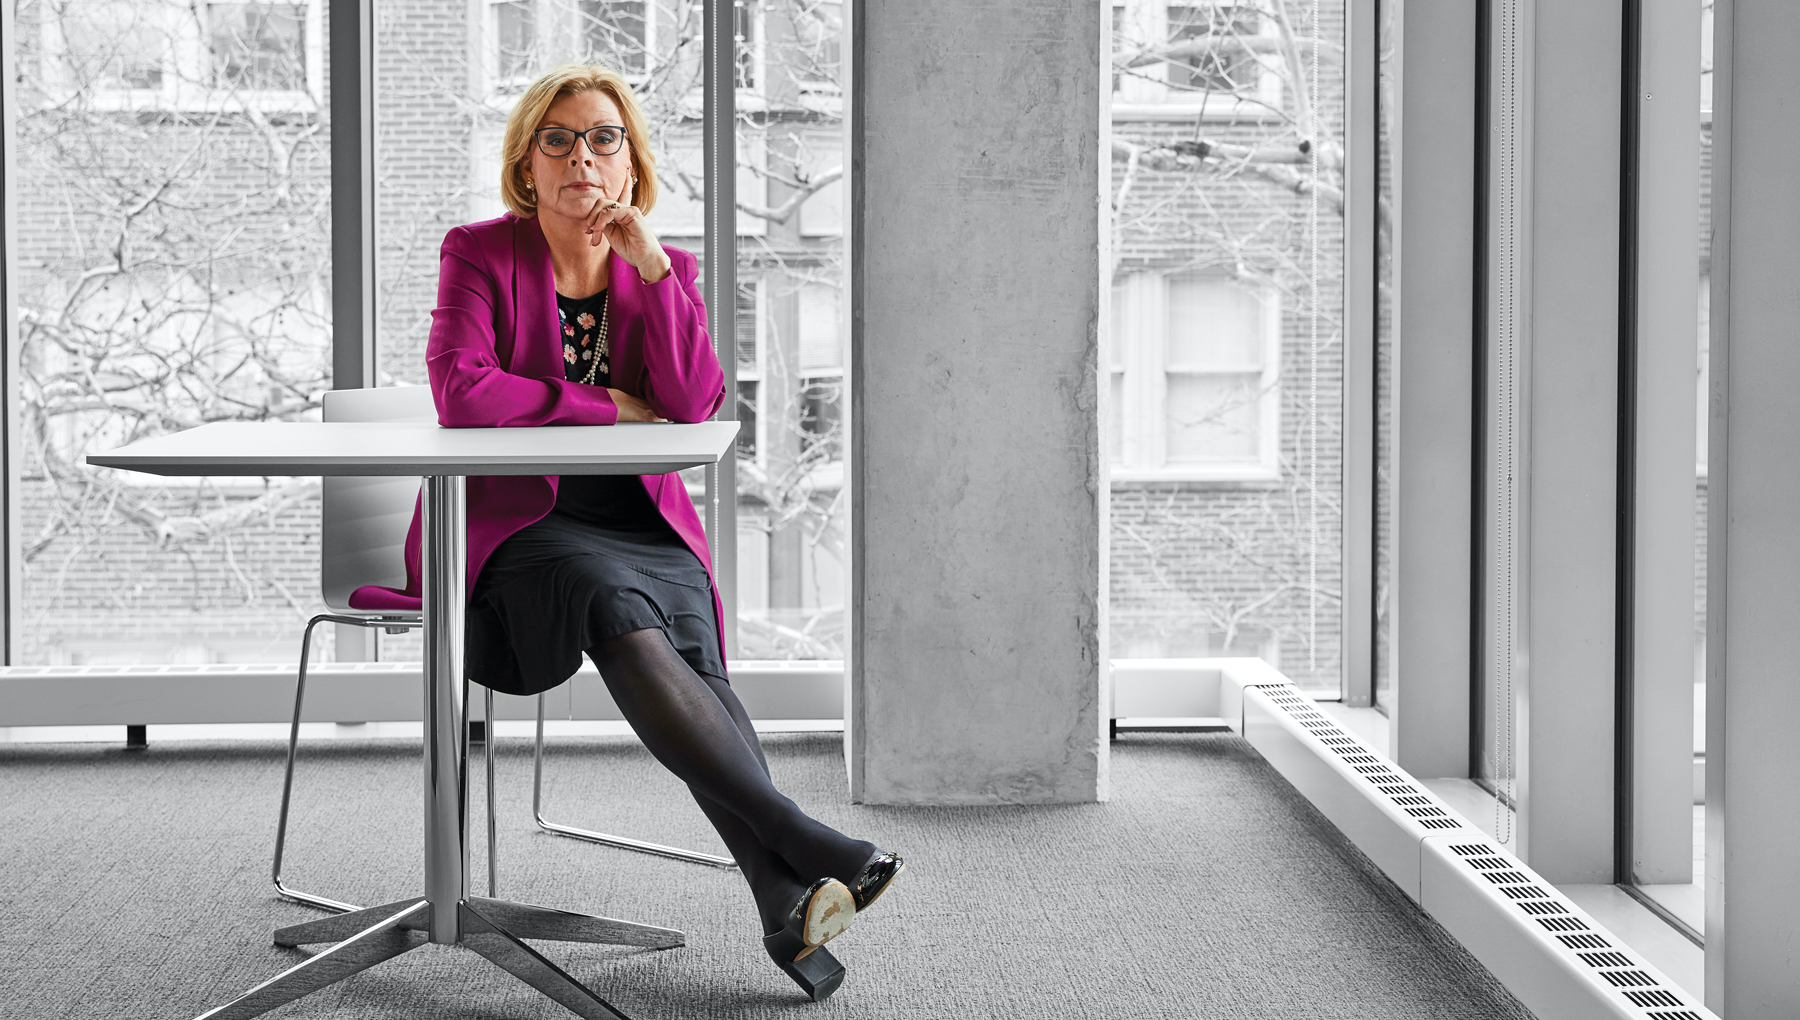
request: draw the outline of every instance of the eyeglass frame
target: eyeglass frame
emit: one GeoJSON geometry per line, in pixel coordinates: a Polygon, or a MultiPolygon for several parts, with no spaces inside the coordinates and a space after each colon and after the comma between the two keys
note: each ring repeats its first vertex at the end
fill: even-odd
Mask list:
{"type": "Polygon", "coordinates": [[[597,125],[584,131],[578,131],[570,128],[555,126],[539,128],[532,132],[533,142],[540,152],[551,158],[563,158],[573,154],[577,145],[572,141],[567,151],[560,153],[553,153],[546,148],[541,137],[542,133],[549,131],[566,131],[577,136],[594,156],[604,156],[616,154],[622,149],[629,136],[627,129],[621,125],[597,125]],[[603,153],[587,136],[598,130],[614,130],[620,133],[618,145],[603,153]]]}

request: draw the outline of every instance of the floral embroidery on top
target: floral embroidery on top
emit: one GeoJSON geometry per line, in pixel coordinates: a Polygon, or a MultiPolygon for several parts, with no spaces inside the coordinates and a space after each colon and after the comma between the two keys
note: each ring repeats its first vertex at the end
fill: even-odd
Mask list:
{"type": "MultiPolygon", "coordinates": [[[[558,294],[557,308],[559,321],[564,339],[563,355],[566,365],[573,366],[566,374],[566,379],[601,385],[609,385],[610,367],[608,360],[610,340],[596,312],[582,311],[571,318],[565,302],[579,308],[584,302],[570,302],[558,294]]],[[[604,315],[604,296],[599,296],[599,312],[604,315]]]]}

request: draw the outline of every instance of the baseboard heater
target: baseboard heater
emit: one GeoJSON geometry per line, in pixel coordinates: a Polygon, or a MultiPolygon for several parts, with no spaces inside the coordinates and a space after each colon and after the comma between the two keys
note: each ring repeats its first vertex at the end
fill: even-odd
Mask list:
{"type": "Polygon", "coordinates": [[[1195,690],[1203,703],[1214,704],[1225,725],[1238,733],[1409,896],[1440,923],[1541,1020],[1592,1020],[1599,1017],[1647,1020],[1712,1020],[1716,1017],[1548,883],[1387,758],[1318,710],[1312,700],[1262,659],[1211,659],[1164,663],[1157,682],[1195,690]]]}

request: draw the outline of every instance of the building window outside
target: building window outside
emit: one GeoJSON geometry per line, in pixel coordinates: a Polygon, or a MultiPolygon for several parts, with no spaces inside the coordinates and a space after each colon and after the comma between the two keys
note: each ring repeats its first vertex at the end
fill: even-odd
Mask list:
{"type": "Polygon", "coordinates": [[[206,110],[248,105],[267,112],[290,110],[314,111],[323,97],[322,17],[318,0],[296,3],[178,3],[173,0],[73,0],[60,6],[29,5],[20,11],[20,30],[33,31],[29,55],[44,71],[43,85],[96,110],[206,110]]]}
{"type": "Polygon", "coordinates": [[[488,37],[491,41],[491,81],[497,87],[521,87],[531,80],[541,60],[537,37],[537,13],[535,0],[488,0],[488,37]]]}
{"type": "Polygon", "coordinates": [[[1113,58],[1111,76],[1114,99],[1119,102],[1171,106],[1210,117],[1229,118],[1271,113],[1282,103],[1285,67],[1276,56],[1282,45],[1281,22],[1257,5],[1218,0],[1171,4],[1163,0],[1123,0],[1112,5],[1113,58]]]}
{"type": "Polygon", "coordinates": [[[639,84],[653,68],[655,18],[650,17],[650,5],[643,0],[581,0],[579,8],[582,31],[589,57],[617,70],[639,84]]]}
{"type": "Polygon", "coordinates": [[[306,11],[304,5],[260,3],[213,3],[206,6],[215,87],[298,92],[306,87],[305,38],[306,11]]]}
{"type": "Polygon", "coordinates": [[[804,149],[796,163],[797,179],[804,186],[814,189],[799,207],[800,234],[809,238],[841,237],[843,232],[844,170],[842,139],[839,135],[808,135],[803,139],[804,149]]]}
{"type": "Polygon", "coordinates": [[[734,0],[734,12],[735,60],[736,72],[734,84],[738,89],[755,89],[761,78],[759,71],[759,46],[762,33],[758,31],[761,11],[760,0],[734,0]]]}
{"type": "Polygon", "coordinates": [[[802,392],[800,429],[802,440],[802,457],[827,465],[837,465],[840,476],[843,453],[842,439],[843,339],[839,288],[831,284],[809,282],[801,285],[798,295],[800,368],[802,392]]]}
{"type": "Polygon", "coordinates": [[[841,94],[840,86],[843,22],[843,3],[817,2],[796,4],[791,10],[795,43],[792,56],[788,58],[795,78],[805,93],[841,94]]]}
{"type": "Polygon", "coordinates": [[[1115,287],[1111,376],[1113,425],[1112,476],[1118,481],[1272,480],[1278,478],[1280,300],[1271,290],[1249,286],[1222,275],[1195,273],[1135,273],[1115,287]]]}
{"type": "Polygon", "coordinates": [[[1254,6],[1205,3],[1172,5],[1165,8],[1168,26],[1168,82],[1173,88],[1204,92],[1235,93],[1258,84],[1261,66],[1245,41],[1246,37],[1260,37],[1264,14],[1254,6]]]}

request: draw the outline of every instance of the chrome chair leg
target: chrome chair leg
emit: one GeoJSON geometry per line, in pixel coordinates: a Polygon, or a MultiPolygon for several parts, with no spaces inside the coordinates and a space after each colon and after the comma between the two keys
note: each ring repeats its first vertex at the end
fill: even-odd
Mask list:
{"type": "Polygon", "coordinates": [[[733,859],[564,825],[546,820],[542,804],[544,745],[545,701],[544,694],[538,694],[537,707],[532,806],[535,822],[542,830],[554,834],[634,851],[723,868],[737,868],[737,863],[733,859]]]}
{"type": "Polygon", "coordinates": [[[493,689],[484,687],[485,712],[484,717],[487,810],[488,868],[488,896],[497,899],[498,851],[497,840],[495,770],[495,726],[493,689]]]}
{"type": "MultiPolygon", "coordinates": [[[[381,627],[392,632],[419,628],[421,622],[404,618],[358,617],[327,613],[314,616],[305,627],[300,656],[294,709],[292,717],[271,875],[277,893],[284,899],[338,913],[357,911],[356,905],[291,888],[284,883],[282,875],[286,836],[290,814],[292,789],[297,753],[298,731],[301,723],[313,630],[321,623],[329,622],[369,628],[381,627]]],[[[490,834],[492,830],[492,795],[490,791],[490,834]]],[[[490,892],[492,888],[492,864],[490,864],[490,892]]]]}
{"type": "Polygon", "coordinates": [[[272,881],[279,895],[288,900],[340,913],[350,912],[358,909],[355,905],[292,889],[285,885],[282,878],[282,868],[290,806],[299,728],[301,722],[307,672],[313,630],[319,623],[339,619],[330,614],[321,614],[312,618],[305,628],[300,656],[294,708],[290,730],[272,869],[272,881]]]}

